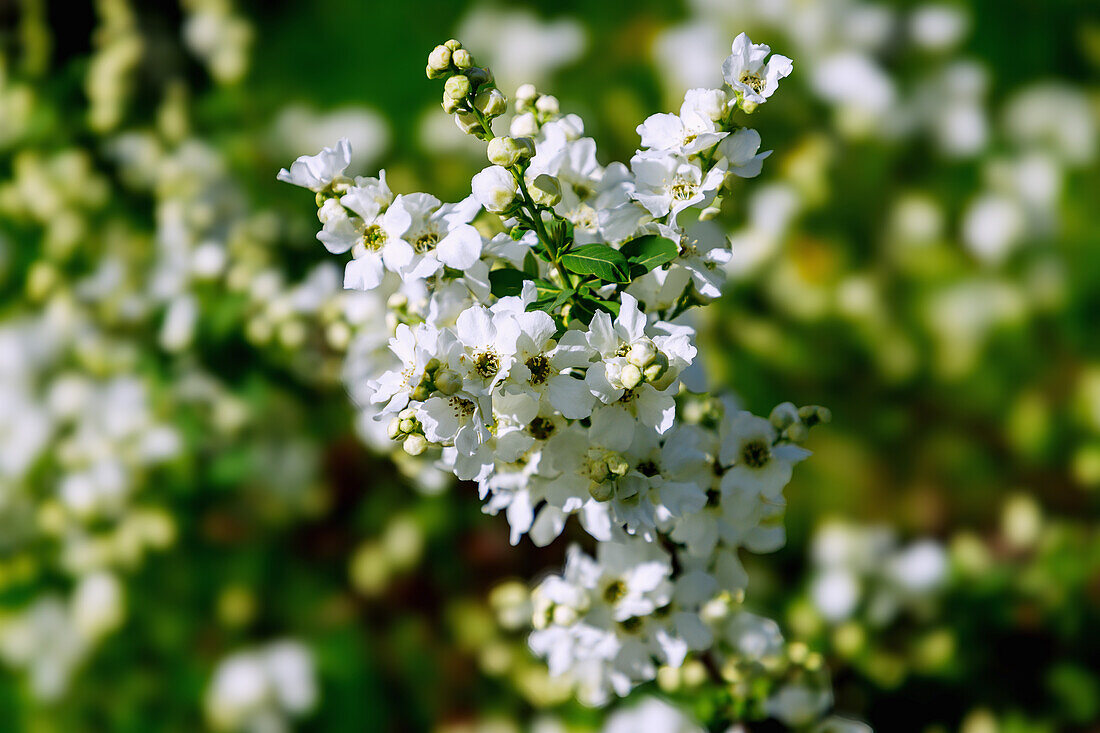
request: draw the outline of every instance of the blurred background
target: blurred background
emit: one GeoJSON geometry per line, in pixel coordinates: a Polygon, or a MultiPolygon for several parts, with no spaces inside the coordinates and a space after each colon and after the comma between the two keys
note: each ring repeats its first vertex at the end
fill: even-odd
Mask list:
{"type": "MultiPolygon", "coordinates": [[[[381,316],[377,306],[341,292],[340,264],[316,242],[313,201],[274,175],[297,156],[350,137],[356,174],[385,169],[394,191],[430,190],[448,201],[465,196],[484,153],[441,112],[423,61],[434,44],[455,36],[493,69],[503,92],[530,81],[584,118],[602,163],[628,159],[638,142],[635,127],[652,112],[676,110],[686,88],[719,85],[721,61],[740,30],[795,60],[795,72],[752,120],[773,153],[759,179],[738,183],[720,223],[734,245],[726,296],[704,313],[699,337],[710,378],[762,415],[782,400],[830,406],[834,422],[816,431],[788,492],[787,545],[775,554],[748,558],[748,608],[778,620],[794,656],[820,655],[832,675],[836,708],[883,731],[1006,733],[1100,731],[1100,138],[1100,7],[1092,0],[714,0],[534,3],[205,0],[0,0],[0,729],[17,731],[518,731],[657,730],[630,699],[605,712],[581,708],[525,649],[525,583],[560,565],[565,545],[509,547],[506,521],[482,515],[474,490],[390,451],[349,399],[357,356],[376,348],[359,326],[381,316]]],[[[673,701],[686,717],[707,718],[703,676],[688,667],[636,692],[673,701]]],[[[774,715],[745,729],[784,730],[774,715]]],[[[685,719],[660,730],[696,730],[685,719]]]]}

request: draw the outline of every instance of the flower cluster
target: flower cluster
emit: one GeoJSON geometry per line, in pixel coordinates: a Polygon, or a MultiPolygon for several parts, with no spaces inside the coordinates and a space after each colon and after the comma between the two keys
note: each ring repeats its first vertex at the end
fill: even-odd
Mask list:
{"type": "Polygon", "coordinates": [[[695,225],[717,213],[728,180],[761,172],[760,135],[736,121],[771,96],[792,63],[741,34],[723,68],[728,88],[689,90],[678,114],[653,114],[638,127],[642,146],[628,163],[602,165],[578,115],[561,113],[558,100],[526,84],[518,89],[508,136],[497,136],[491,123],[508,108],[491,75],[454,39],[432,50],[426,75],[445,81],[442,105],[462,130],[487,143],[489,166],[473,177],[469,198],[448,204],[427,193],[393,193],[383,171],[376,177],[347,177],[352,152],[346,139],[279,172],[279,179],[315,191],[322,244],[335,255],[349,252],[344,287],[388,294],[391,356],[358,369],[352,391],[375,405],[375,416],[410,455],[434,455],[460,479],[477,482],[486,513],[505,512],[516,544],[525,533],[539,546],[555,540],[573,514],[597,545],[595,559],[574,546],[562,577],[549,577],[534,592],[535,629],[529,643],[556,674],[568,673],[579,682],[581,699],[598,704],[656,675],[657,664],[681,666],[689,652],[709,649],[720,639],[739,638],[709,605],[742,593],[748,581],[737,551],[771,551],[782,544],[783,488],[807,452],[799,446],[809,427],[829,417],[824,408],[780,405],[767,420],[738,409],[734,402],[690,393],[683,383],[698,360],[689,310],[718,296],[730,250],[695,225]]]}

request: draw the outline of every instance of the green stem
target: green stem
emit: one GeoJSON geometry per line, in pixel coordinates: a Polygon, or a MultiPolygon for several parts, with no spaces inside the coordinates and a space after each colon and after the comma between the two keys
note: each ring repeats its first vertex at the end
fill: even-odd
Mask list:
{"type": "MultiPolygon", "coordinates": [[[[516,164],[509,169],[516,181],[529,217],[536,234],[551,256],[551,261],[562,279],[565,286],[571,289],[574,287],[572,277],[560,262],[559,254],[545,227],[541,217],[541,210],[530,194],[525,183],[523,170],[516,164]]],[[[495,135],[488,120],[473,104],[468,101],[467,105],[470,111],[476,118],[489,139],[494,139],[495,135]]]]}

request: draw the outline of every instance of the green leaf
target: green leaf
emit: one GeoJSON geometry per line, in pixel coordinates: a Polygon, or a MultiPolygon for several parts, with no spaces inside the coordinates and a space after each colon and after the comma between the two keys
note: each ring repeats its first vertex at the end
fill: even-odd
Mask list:
{"type": "Polygon", "coordinates": [[[515,296],[521,293],[524,281],[529,279],[524,272],[507,267],[489,271],[489,277],[492,294],[497,297],[515,296]]]}
{"type": "Polygon", "coordinates": [[[630,264],[630,272],[633,279],[640,276],[675,259],[679,252],[679,248],[672,240],[654,235],[646,235],[629,241],[623,244],[619,251],[624,255],[630,264]]]}
{"type": "Polygon", "coordinates": [[[529,251],[526,255],[523,262],[523,271],[531,278],[537,278],[539,274],[539,266],[533,252],[529,251]]]}
{"type": "Polygon", "coordinates": [[[606,244],[593,243],[580,246],[563,255],[561,260],[564,267],[571,272],[583,275],[593,275],[607,282],[620,283],[626,283],[630,281],[628,263],[624,255],[606,244]]]}
{"type": "Polygon", "coordinates": [[[548,297],[552,298],[556,296],[561,290],[560,286],[543,279],[535,279],[534,281],[536,288],[536,299],[541,300],[548,297]]]}
{"type": "Polygon", "coordinates": [[[607,312],[614,317],[617,317],[619,310],[619,305],[617,302],[604,300],[590,297],[577,297],[574,301],[571,312],[571,315],[586,324],[589,324],[597,311],[603,311],[607,312]]]}
{"type": "Polygon", "coordinates": [[[555,312],[575,295],[575,291],[571,289],[566,288],[552,295],[538,299],[528,305],[527,311],[539,310],[549,313],[555,312]]]}

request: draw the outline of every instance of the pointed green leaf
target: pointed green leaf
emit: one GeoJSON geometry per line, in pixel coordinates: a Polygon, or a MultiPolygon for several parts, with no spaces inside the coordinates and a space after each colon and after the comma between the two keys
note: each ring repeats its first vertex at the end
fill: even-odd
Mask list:
{"type": "Polygon", "coordinates": [[[580,246],[563,255],[561,261],[564,267],[571,272],[583,275],[593,275],[606,282],[621,283],[629,282],[629,268],[626,258],[618,251],[605,244],[594,243],[580,246]]]}
{"type": "Polygon", "coordinates": [[[672,261],[676,258],[679,252],[678,246],[672,240],[654,235],[646,235],[629,241],[623,244],[619,251],[625,256],[630,264],[631,275],[635,278],[672,261]]]}

